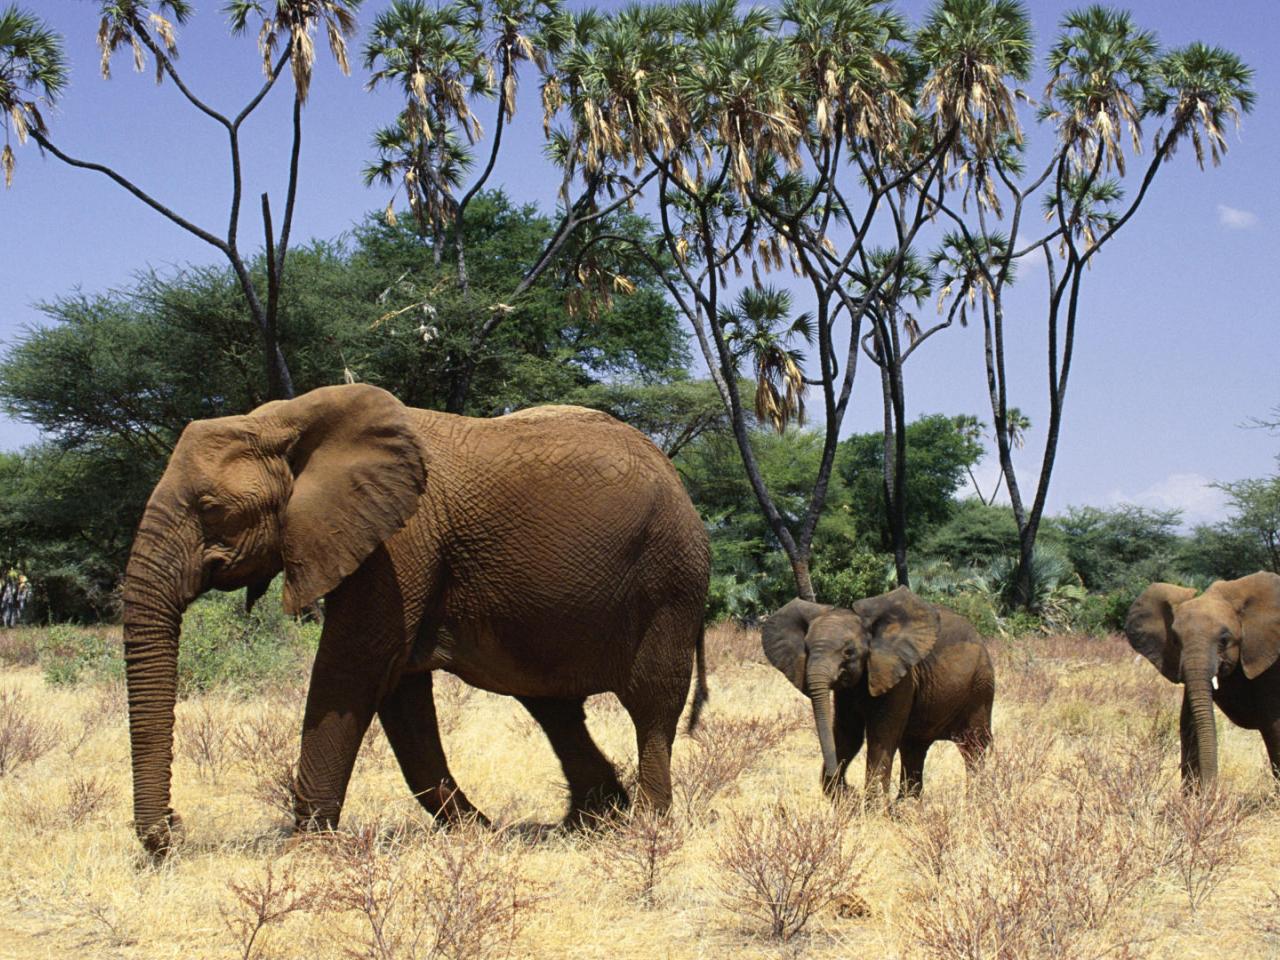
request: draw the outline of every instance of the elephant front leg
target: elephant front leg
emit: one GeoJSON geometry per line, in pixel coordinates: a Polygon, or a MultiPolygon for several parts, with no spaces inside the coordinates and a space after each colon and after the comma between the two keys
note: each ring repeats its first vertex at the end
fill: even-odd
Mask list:
{"type": "Polygon", "coordinates": [[[331,830],[337,827],[346,791],[359,748],[372,719],[381,677],[351,673],[350,661],[327,654],[323,637],[313,669],[304,716],[300,762],[294,789],[295,826],[301,830],[331,830]]]}
{"type": "Polygon", "coordinates": [[[399,615],[400,603],[390,600],[374,605],[397,610],[397,617],[369,616],[369,597],[379,600],[378,581],[358,573],[342,583],[326,600],[326,617],[313,667],[304,716],[301,751],[294,800],[295,822],[299,829],[333,829],[337,826],[350,776],[360,747],[404,643],[404,630],[399,615]]]}
{"type": "Polygon", "coordinates": [[[1184,691],[1179,723],[1181,750],[1180,770],[1184,790],[1191,788],[1200,781],[1200,768],[1196,733],[1189,695],[1184,691]]]}
{"type": "Polygon", "coordinates": [[[471,803],[456,783],[448,767],[440,737],[434,704],[432,673],[405,673],[396,685],[382,700],[378,707],[378,716],[410,790],[433,817],[449,822],[472,818],[488,825],[488,820],[471,803]]]}
{"type": "Polygon", "coordinates": [[[824,783],[824,791],[830,794],[841,792],[847,787],[846,776],[847,768],[861,750],[865,740],[865,727],[864,720],[857,708],[853,691],[843,689],[835,691],[835,726],[834,730],[836,752],[838,764],[838,776],[829,784],[824,783]]]}

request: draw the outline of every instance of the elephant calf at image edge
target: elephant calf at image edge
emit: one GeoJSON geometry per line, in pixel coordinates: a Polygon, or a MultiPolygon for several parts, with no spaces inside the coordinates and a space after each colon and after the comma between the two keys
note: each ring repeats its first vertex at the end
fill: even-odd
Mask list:
{"type": "Polygon", "coordinates": [[[823,759],[823,787],[830,795],[845,786],[845,770],[867,741],[866,789],[887,801],[894,753],[901,752],[902,795],[915,797],[922,790],[925,756],[932,742],[945,739],[956,742],[970,771],[980,762],[991,742],[991,716],[995,685],[993,666],[985,644],[970,623],[950,611],[927,603],[902,586],[886,594],[858,601],[849,609],[795,599],[770,616],[761,633],[765,655],[800,691],[811,698],[823,759]]]}
{"type": "Polygon", "coordinates": [[[1218,756],[1213,710],[1214,702],[1236,726],[1261,731],[1273,774],[1280,780],[1280,575],[1260,572],[1233,581],[1216,581],[1198,597],[1193,589],[1158,582],[1146,588],[1129,609],[1124,631],[1132,647],[1153,663],[1168,680],[1185,685],[1180,717],[1181,767],[1184,786],[1216,779],[1218,756]]]}
{"type": "Polygon", "coordinates": [[[250,604],[282,570],[284,608],[294,614],[324,596],[325,617],[307,696],[295,793],[295,822],[300,826],[335,827],[359,746],[376,713],[411,790],[431,814],[451,818],[478,814],[452,778],[441,743],[432,692],[432,671],[445,668],[473,686],[518,697],[544,730],[562,766],[570,794],[570,817],[580,820],[629,802],[613,765],[600,751],[585,726],[584,701],[591,694],[614,692],[634,721],[638,748],[638,801],[662,809],[671,803],[670,752],[696,661],[698,682],[690,726],[706,694],[702,622],[710,563],[706,531],[670,461],[644,435],[604,414],[576,407],[540,407],[487,421],[409,408],[371,385],[324,387],[292,400],[268,403],[247,415],[193,422],[185,429],[147,505],[132,548],[124,585],[124,634],[137,834],[154,854],[168,849],[177,820],[169,806],[179,630],[185,606],[206,590],[246,588],[250,604]]]}

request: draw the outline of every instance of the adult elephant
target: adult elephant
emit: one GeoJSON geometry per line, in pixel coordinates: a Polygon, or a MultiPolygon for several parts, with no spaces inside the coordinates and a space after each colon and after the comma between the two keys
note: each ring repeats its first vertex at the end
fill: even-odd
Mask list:
{"type": "Polygon", "coordinates": [[[761,634],[766,658],[811,699],[823,760],[822,788],[831,795],[844,787],[846,767],[867,743],[866,793],[887,801],[894,754],[901,753],[902,795],[915,796],[921,791],[926,753],[935,740],[954,740],[970,770],[981,760],[991,741],[991,716],[995,686],[993,666],[985,644],[970,623],[949,610],[926,603],[905,587],[859,601],[849,609],[795,599],[770,616],[761,634]]]}
{"type": "Polygon", "coordinates": [[[1273,774],[1280,776],[1280,576],[1263,571],[1233,581],[1217,581],[1198,597],[1195,590],[1160,582],[1147,587],[1130,608],[1124,629],[1131,646],[1155,665],[1168,680],[1185,685],[1180,720],[1182,777],[1185,786],[1214,781],[1217,771],[1217,743],[1212,704],[1217,703],[1227,717],[1240,727],[1261,731],[1273,774]]]}
{"type": "Polygon", "coordinates": [[[635,723],[639,758],[638,801],[663,809],[671,802],[670,752],[697,651],[698,685],[692,722],[705,694],[701,628],[710,564],[706,533],[669,461],[641,433],[601,413],[574,407],[542,407],[486,421],[408,408],[384,391],[365,384],[320,388],[296,399],[266,404],[247,415],[192,422],[184,431],[147,505],[130,555],[124,587],[124,626],[136,831],[151,852],[167,850],[177,818],[169,806],[178,640],[183,609],[206,590],[247,588],[250,604],[282,570],[284,607],[292,614],[325,597],[325,618],[306,703],[295,795],[297,825],[336,826],[357,750],[376,712],[411,789],[430,813],[448,818],[475,812],[451,776],[437,731],[431,671],[444,668],[474,686],[518,697],[548,735],[569,783],[572,818],[628,800],[615,771],[585,729],[584,698],[609,690],[617,695],[635,723]]]}

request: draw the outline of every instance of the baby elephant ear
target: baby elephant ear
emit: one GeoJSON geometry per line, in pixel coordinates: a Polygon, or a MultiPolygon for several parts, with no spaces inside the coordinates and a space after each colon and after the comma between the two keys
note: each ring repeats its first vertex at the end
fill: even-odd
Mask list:
{"type": "Polygon", "coordinates": [[[1168,680],[1177,684],[1181,679],[1181,648],[1171,628],[1177,606],[1195,596],[1195,590],[1166,583],[1154,583],[1145,589],[1130,607],[1125,623],[1125,634],[1131,646],[1155,665],[1168,680]]]}
{"type": "Polygon", "coordinates": [[[1280,575],[1268,572],[1259,572],[1233,582],[1241,618],[1241,665],[1247,679],[1254,679],[1273,665],[1280,657],[1280,575]]]}
{"type": "Polygon", "coordinates": [[[797,597],[768,617],[762,631],[762,645],[768,661],[780,671],[802,692],[806,692],[805,677],[807,654],[805,639],[811,622],[819,616],[831,610],[831,606],[809,602],[797,597]]]}
{"type": "Polygon", "coordinates": [[[940,625],[938,612],[905,587],[899,587],[889,593],[856,602],[852,608],[860,617],[869,636],[868,681],[869,691],[872,696],[882,695],[901,681],[908,671],[931,652],[937,639],[940,625]]]}

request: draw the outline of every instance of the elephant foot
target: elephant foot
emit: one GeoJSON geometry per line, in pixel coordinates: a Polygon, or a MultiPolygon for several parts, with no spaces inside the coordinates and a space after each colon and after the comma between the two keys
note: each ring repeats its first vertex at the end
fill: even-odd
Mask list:
{"type": "Polygon", "coordinates": [[[451,783],[444,782],[417,795],[419,800],[425,810],[442,826],[448,826],[471,823],[487,828],[492,826],[491,821],[476,807],[472,804],[459,787],[451,783]]]}
{"type": "Polygon", "coordinates": [[[584,795],[572,798],[570,808],[564,822],[565,828],[571,830],[589,830],[604,825],[625,813],[631,806],[630,796],[621,784],[615,781],[595,788],[584,795]]]}
{"type": "Polygon", "coordinates": [[[299,833],[314,833],[331,832],[337,829],[341,812],[341,804],[331,801],[327,802],[308,799],[300,795],[295,788],[293,806],[295,831],[299,833]]]}

